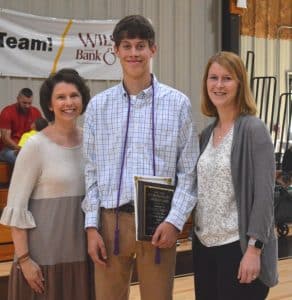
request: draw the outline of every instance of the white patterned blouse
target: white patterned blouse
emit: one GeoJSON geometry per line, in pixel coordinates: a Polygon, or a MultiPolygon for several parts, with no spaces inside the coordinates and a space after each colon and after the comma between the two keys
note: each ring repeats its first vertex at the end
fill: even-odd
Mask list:
{"type": "Polygon", "coordinates": [[[208,247],[224,245],[239,240],[238,225],[238,215],[231,175],[231,151],[233,135],[233,126],[216,147],[213,144],[213,134],[210,138],[207,147],[200,157],[197,165],[198,183],[198,201],[195,212],[195,232],[202,244],[208,247]]]}

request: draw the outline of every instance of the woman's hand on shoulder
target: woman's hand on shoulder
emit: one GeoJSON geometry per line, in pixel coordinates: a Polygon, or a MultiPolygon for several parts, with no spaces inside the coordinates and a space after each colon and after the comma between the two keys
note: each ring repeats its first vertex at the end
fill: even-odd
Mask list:
{"type": "Polygon", "coordinates": [[[261,250],[251,246],[248,246],[248,247],[241,260],[238,273],[238,278],[241,284],[242,283],[250,283],[258,277],[260,272],[260,262],[261,250]]]}
{"type": "Polygon", "coordinates": [[[30,258],[29,259],[20,264],[20,267],[22,272],[30,287],[37,293],[42,294],[44,291],[44,278],[40,268],[39,265],[30,258]]]}

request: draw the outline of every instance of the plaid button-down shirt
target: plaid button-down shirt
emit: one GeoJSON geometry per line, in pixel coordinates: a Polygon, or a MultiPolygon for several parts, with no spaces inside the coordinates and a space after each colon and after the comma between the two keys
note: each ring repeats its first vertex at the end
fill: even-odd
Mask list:
{"type": "MultiPolygon", "coordinates": [[[[92,98],[86,110],[84,125],[84,154],[86,162],[85,167],[86,195],[82,205],[85,215],[85,227],[99,227],[100,207],[113,208],[117,206],[117,196],[127,122],[128,102],[127,94],[122,83],[108,89],[92,98]]],[[[155,152],[156,176],[171,177],[176,184],[176,188],[170,212],[165,221],[169,222],[181,230],[185,222],[196,203],[196,191],[195,170],[198,154],[198,143],[195,129],[192,121],[191,106],[188,98],[182,93],[170,87],[160,83],[154,78],[154,88],[155,152]]],[[[120,206],[134,200],[134,194],[133,175],[153,175],[152,138],[152,119],[151,115],[152,91],[151,87],[139,93],[136,97],[131,97],[131,106],[129,127],[120,199],[120,206]]]]}

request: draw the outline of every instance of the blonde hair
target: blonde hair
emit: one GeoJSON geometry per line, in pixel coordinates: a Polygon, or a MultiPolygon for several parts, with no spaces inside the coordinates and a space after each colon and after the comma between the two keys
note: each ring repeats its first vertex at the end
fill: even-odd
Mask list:
{"type": "Polygon", "coordinates": [[[244,114],[255,115],[257,110],[255,101],[250,89],[247,78],[246,70],[244,65],[240,57],[234,53],[225,51],[221,51],[210,58],[205,68],[202,84],[201,105],[201,110],[204,115],[212,117],[217,117],[218,113],[216,108],[209,97],[207,89],[207,83],[208,73],[210,68],[212,64],[216,62],[230,72],[233,78],[234,78],[239,82],[237,94],[237,103],[239,114],[244,114]]]}

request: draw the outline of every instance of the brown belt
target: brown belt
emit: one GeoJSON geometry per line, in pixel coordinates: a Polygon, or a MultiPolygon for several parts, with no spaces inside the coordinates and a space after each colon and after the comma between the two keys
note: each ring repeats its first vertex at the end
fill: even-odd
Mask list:
{"type": "MultiPolygon", "coordinates": [[[[134,213],[134,208],[133,204],[129,203],[128,203],[126,204],[125,204],[119,207],[119,212],[132,213],[134,213]]],[[[104,207],[100,208],[103,209],[107,211],[117,212],[115,211],[118,209],[114,208],[102,208],[104,207]]]]}

